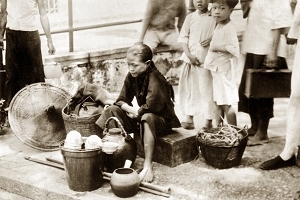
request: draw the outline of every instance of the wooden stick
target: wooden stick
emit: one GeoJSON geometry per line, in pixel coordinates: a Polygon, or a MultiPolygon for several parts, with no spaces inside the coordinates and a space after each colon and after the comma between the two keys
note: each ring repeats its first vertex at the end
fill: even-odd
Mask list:
{"type": "Polygon", "coordinates": [[[60,169],[64,170],[64,166],[63,166],[60,164],[47,161],[45,161],[29,157],[24,157],[25,159],[31,161],[45,165],[54,167],[60,169]]]}
{"type": "Polygon", "coordinates": [[[164,192],[159,192],[159,191],[148,188],[141,186],[139,186],[139,190],[140,189],[146,192],[162,196],[169,198],[170,196],[170,194],[162,193],[164,192]]]}
{"type": "MultiPolygon", "coordinates": [[[[143,187],[149,188],[150,189],[155,190],[159,192],[163,192],[164,193],[169,194],[171,193],[171,189],[168,187],[161,186],[146,182],[142,182],[139,184],[143,187]]],[[[110,178],[112,174],[107,172],[104,172],[103,175],[109,178],[110,178]]]]}
{"type": "Polygon", "coordinates": [[[51,157],[45,157],[46,160],[49,161],[59,164],[64,165],[63,161],[57,159],[50,156],[51,157]]]}

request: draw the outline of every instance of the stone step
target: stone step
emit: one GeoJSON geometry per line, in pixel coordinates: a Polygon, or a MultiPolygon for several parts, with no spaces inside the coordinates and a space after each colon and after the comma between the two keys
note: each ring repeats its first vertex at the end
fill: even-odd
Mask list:
{"type": "MultiPolygon", "coordinates": [[[[175,167],[181,164],[186,163],[196,158],[199,152],[196,145],[196,140],[197,130],[186,130],[182,128],[178,128],[171,131],[173,132],[166,136],[158,138],[156,142],[155,148],[154,150],[153,161],[170,167],[175,167]]],[[[139,134],[135,134],[135,138],[137,142],[138,150],[138,156],[144,158],[144,151],[141,138],[139,134]]]]}

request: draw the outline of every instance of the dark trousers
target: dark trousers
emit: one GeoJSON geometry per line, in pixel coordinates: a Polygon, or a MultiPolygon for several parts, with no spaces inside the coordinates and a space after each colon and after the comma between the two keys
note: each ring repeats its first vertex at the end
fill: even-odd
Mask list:
{"type": "MultiPolygon", "coordinates": [[[[251,116],[260,119],[269,119],[273,117],[273,111],[274,99],[272,98],[249,98],[245,96],[244,91],[245,93],[246,77],[246,70],[249,69],[261,69],[263,66],[264,60],[266,56],[267,55],[259,55],[251,54],[247,53],[245,62],[244,71],[242,77],[242,78],[239,89],[239,96],[238,111],[247,113],[251,116]]],[[[286,58],[279,57],[278,60],[277,66],[282,69],[287,69],[287,63],[285,59],[286,58]]]]}
{"type": "Polygon", "coordinates": [[[44,77],[42,57],[40,36],[38,31],[18,31],[6,29],[6,72],[7,80],[5,84],[5,90],[4,95],[5,103],[5,107],[8,107],[11,101],[17,92],[27,85],[34,83],[40,82],[44,82],[44,77]]]}

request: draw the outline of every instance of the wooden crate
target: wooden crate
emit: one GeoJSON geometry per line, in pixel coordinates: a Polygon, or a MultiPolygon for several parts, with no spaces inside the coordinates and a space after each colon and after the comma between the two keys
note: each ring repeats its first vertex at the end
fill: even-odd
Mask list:
{"type": "MultiPolygon", "coordinates": [[[[199,151],[197,149],[196,142],[196,138],[197,132],[194,130],[187,130],[180,128],[168,135],[157,139],[154,151],[153,160],[154,161],[159,163],[170,167],[174,167],[187,162],[194,160],[197,156],[199,151]]],[[[138,150],[138,156],[144,158],[144,152],[140,136],[136,133],[135,138],[137,142],[138,150]]]]}

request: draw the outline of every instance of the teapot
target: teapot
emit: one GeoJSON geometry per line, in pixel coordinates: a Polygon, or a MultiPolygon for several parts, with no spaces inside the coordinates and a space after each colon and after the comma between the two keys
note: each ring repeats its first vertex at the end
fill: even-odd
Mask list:
{"type": "Polygon", "coordinates": [[[130,160],[126,160],[125,163],[124,167],[122,168],[115,169],[111,176],[110,180],[110,184],[113,192],[116,196],[124,198],[134,196],[138,192],[140,184],[142,181],[147,172],[147,169],[144,169],[138,174],[134,169],[130,168],[132,162],[130,160]]]}
{"type": "Polygon", "coordinates": [[[115,169],[123,167],[126,160],[131,160],[133,164],[134,163],[137,155],[137,145],[134,139],[128,134],[126,132],[117,117],[110,117],[106,122],[104,131],[103,132],[104,137],[102,138],[102,142],[104,143],[108,141],[109,142],[114,142],[118,144],[117,150],[115,151],[111,154],[105,154],[105,159],[104,166],[108,172],[113,172],[115,169]],[[108,125],[111,120],[115,120],[120,128],[113,128],[108,130],[108,125]]]}

